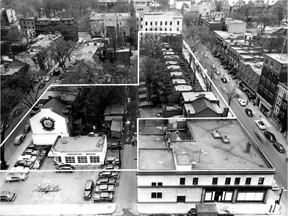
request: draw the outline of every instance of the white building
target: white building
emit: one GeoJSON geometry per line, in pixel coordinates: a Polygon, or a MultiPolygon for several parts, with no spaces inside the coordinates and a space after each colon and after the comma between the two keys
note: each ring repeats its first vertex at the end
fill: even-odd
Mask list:
{"type": "Polygon", "coordinates": [[[159,120],[139,122],[140,127],[138,161],[137,186],[137,191],[138,211],[143,214],[147,212],[144,207],[156,205],[154,214],[163,213],[163,209],[169,202],[169,208],[175,208],[180,205],[183,212],[176,213],[186,213],[194,203],[210,203],[227,202],[227,204],[246,202],[257,203],[266,203],[273,180],[275,170],[260,150],[254,147],[253,143],[242,130],[239,124],[234,120],[227,120],[223,121],[215,120],[190,120],[170,119],[168,124],[159,120]]]}
{"type": "Polygon", "coordinates": [[[160,31],[158,32],[164,31],[173,32],[177,31],[178,32],[182,32],[183,22],[183,16],[180,12],[176,11],[166,11],[164,12],[154,12],[146,13],[142,16],[144,17],[139,16],[139,30],[146,31],[160,31]]]}
{"type": "Polygon", "coordinates": [[[232,20],[226,19],[225,21],[225,25],[228,33],[245,33],[246,31],[246,24],[247,26],[246,22],[244,22],[240,20],[232,20]]]}
{"type": "Polygon", "coordinates": [[[42,108],[39,113],[35,114],[34,116],[30,118],[30,123],[32,134],[32,139],[34,144],[37,145],[53,145],[58,136],[63,137],[69,137],[68,119],[62,115],[56,112],[51,108],[42,108]]]}
{"type": "Polygon", "coordinates": [[[66,137],[58,137],[51,149],[54,159],[58,163],[68,163],[74,165],[99,165],[104,164],[105,157],[107,149],[107,138],[104,134],[103,136],[88,136],[66,137]]]}

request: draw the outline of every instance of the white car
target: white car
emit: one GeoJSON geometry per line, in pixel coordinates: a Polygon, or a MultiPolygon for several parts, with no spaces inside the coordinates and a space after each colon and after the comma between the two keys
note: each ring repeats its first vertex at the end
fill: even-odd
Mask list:
{"type": "Polygon", "coordinates": [[[241,99],[238,99],[239,104],[242,106],[246,106],[247,105],[246,101],[240,98],[241,99]]]}
{"type": "Polygon", "coordinates": [[[257,125],[260,130],[266,130],[266,127],[263,121],[259,120],[255,120],[256,125],[257,125]]]}
{"type": "Polygon", "coordinates": [[[271,190],[274,191],[278,191],[279,190],[279,186],[276,184],[272,186],[271,190]]]}

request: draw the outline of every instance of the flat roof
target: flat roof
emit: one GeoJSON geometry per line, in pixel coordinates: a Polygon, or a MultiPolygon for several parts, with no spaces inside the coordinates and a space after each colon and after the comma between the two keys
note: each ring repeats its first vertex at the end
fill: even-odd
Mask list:
{"type": "Polygon", "coordinates": [[[253,70],[254,71],[260,76],[262,71],[263,63],[264,62],[255,62],[257,63],[252,62],[248,62],[244,61],[243,63],[246,65],[250,65],[253,70]]]}
{"type": "Polygon", "coordinates": [[[184,79],[172,79],[172,83],[175,84],[186,84],[186,80],[184,79]]]}
{"type": "Polygon", "coordinates": [[[171,149],[152,149],[154,150],[148,149],[142,149],[139,153],[139,169],[142,170],[175,170],[175,165],[173,157],[173,153],[171,149]],[[147,158],[151,158],[148,161],[147,158]]]}
{"type": "MultiPolygon", "coordinates": [[[[181,133],[189,133],[193,135],[193,140],[187,136],[184,136],[186,140],[179,141],[179,139],[171,142],[171,148],[165,147],[164,140],[164,134],[154,135],[141,134],[147,124],[151,128],[153,124],[153,120],[145,120],[146,124],[144,125],[140,124],[139,145],[140,169],[146,170],[147,169],[158,170],[160,169],[167,170],[172,170],[172,164],[175,163],[174,170],[177,170],[176,166],[187,165],[187,157],[191,165],[191,169],[196,170],[265,170],[273,168],[265,160],[257,149],[252,145],[250,149],[250,153],[246,153],[247,143],[248,141],[254,143],[244,132],[236,120],[193,120],[186,120],[186,131],[181,130],[181,133]],[[221,139],[212,137],[212,132],[216,130],[223,136],[225,136],[229,139],[230,143],[224,144],[221,139]],[[166,150],[172,150],[170,152],[166,150]],[[164,161],[168,163],[163,163],[164,161]]],[[[155,123],[155,128],[159,127],[159,123],[155,123]]],[[[172,123],[173,119],[167,120],[172,123]]],[[[177,131],[175,127],[172,131],[177,131]]]]}
{"type": "Polygon", "coordinates": [[[56,152],[65,152],[69,153],[76,152],[101,152],[106,141],[105,136],[92,137],[88,136],[78,136],[76,137],[63,137],[58,139],[53,147],[56,152]]]}
{"type": "Polygon", "coordinates": [[[183,91],[182,96],[185,102],[193,101],[199,98],[204,97],[208,99],[208,100],[212,100],[214,101],[218,100],[214,94],[213,92],[184,92],[183,91]]]}
{"type": "Polygon", "coordinates": [[[176,89],[174,90],[179,91],[184,91],[182,92],[187,91],[191,91],[192,90],[192,86],[188,85],[178,85],[173,87],[176,89]]]}
{"type": "Polygon", "coordinates": [[[282,64],[288,64],[288,55],[287,53],[283,54],[279,53],[270,53],[266,54],[267,56],[281,63],[282,64]]]}
{"type": "Polygon", "coordinates": [[[182,76],[184,74],[182,72],[178,72],[174,71],[176,72],[170,72],[171,77],[174,76],[182,76]]]}
{"type": "Polygon", "coordinates": [[[180,69],[180,66],[178,65],[168,65],[167,68],[170,69],[180,69]]]}

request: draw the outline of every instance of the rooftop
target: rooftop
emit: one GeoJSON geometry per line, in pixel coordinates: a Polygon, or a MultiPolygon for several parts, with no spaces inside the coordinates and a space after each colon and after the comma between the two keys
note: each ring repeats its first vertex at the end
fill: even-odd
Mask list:
{"type": "MultiPolygon", "coordinates": [[[[165,146],[164,132],[161,134],[153,134],[153,130],[150,129],[150,134],[147,133],[143,134],[142,132],[147,125],[151,128],[153,124],[153,119],[148,123],[146,119],[146,126],[140,123],[139,146],[139,170],[179,170],[183,170],[181,166],[187,166],[187,161],[190,163],[189,170],[260,170],[265,170],[273,168],[266,161],[261,153],[252,145],[250,149],[250,153],[246,152],[248,140],[251,144],[252,142],[244,132],[236,120],[221,121],[217,120],[182,120],[182,123],[186,123],[186,127],[170,127],[169,131],[181,130],[181,133],[186,133],[188,137],[188,133],[194,137],[190,138],[186,138],[180,141],[177,139],[171,142],[171,149],[165,146]],[[229,139],[230,143],[223,144],[222,139],[213,138],[212,133],[215,130],[223,136],[225,136],[229,139]]],[[[155,128],[159,127],[159,123],[155,123],[155,128]]],[[[164,128],[168,128],[167,123],[164,128]]],[[[173,121],[171,118],[169,122],[173,121]]]]}
{"type": "Polygon", "coordinates": [[[270,53],[266,54],[267,56],[277,61],[282,64],[288,64],[288,54],[274,53],[270,53]]]}
{"type": "Polygon", "coordinates": [[[38,41],[37,42],[31,45],[31,49],[40,48],[40,47],[44,48],[48,46],[54,41],[64,36],[60,35],[62,34],[58,35],[43,35],[41,33],[37,38],[33,39],[38,41]]]}
{"type": "Polygon", "coordinates": [[[55,151],[62,152],[72,152],[70,153],[79,152],[101,152],[106,141],[106,136],[91,137],[89,136],[79,136],[75,137],[59,137],[54,146],[53,147],[55,151]]]}
{"type": "Polygon", "coordinates": [[[173,87],[176,89],[174,90],[183,92],[186,91],[192,91],[192,86],[188,85],[178,85],[173,87]]]}
{"type": "Polygon", "coordinates": [[[255,62],[257,63],[253,62],[245,62],[247,61],[243,62],[245,65],[250,65],[254,72],[255,71],[260,77],[262,70],[263,62],[255,62]]]}
{"type": "Polygon", "coordinates": [[[172,83],[175,84],[186,84],[186,83],[185,79],[172,79],[172,83]]]}
{"type": "Polygon", "coordinates": [[[151,12],[143,14],[146,16],[164,16],[176,18],[183,18],[183,16],[180,12],[176,11],[158,11],[154,12],[151,12]]]}
{"type": "Polygon", "coordinates": [[[183,91],[182,96],[185,102],[192,101],[193,101],[201,97],[204,97],[208,99],[209,100],[215,101],[218,100],[214,94],[213,92],[184,92],[183,91]]]}

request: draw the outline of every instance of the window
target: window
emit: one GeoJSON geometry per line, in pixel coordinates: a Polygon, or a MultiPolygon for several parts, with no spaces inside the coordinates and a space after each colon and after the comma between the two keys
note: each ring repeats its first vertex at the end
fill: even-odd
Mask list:
{"type": "Polygon", "coordinates": [[[162,198],[162,193],[160,192],[152,192],[151,194],[151,198],[162,198]]]}
{"type": "Polygon", "coordinates": [[[231,179],[232,178],[228,177],[225,179],[225,185],[230,185],[231,179]]]}
{"type": "Polygon", "coordinates": [[[277,71],[279,71],[279,65],[277,65],[276,68],[277,71]]]}
{"type": "Polygon", "coordinates": [[[147,20],[145,23],[146,27],[148,24],[147,20]]]}
{"type": "Polygon", "coordinates": [[[75,157],[73,156],[65,156],[65,163],[75,163],[75,157]]]}
{"type": "Polygon", "coordinates": [[[160,28],[160,31],[162,31],[162,28],[160,28]]]}
{"type": "Polygon", "coordinates": [[[247,177],[245,181],[245,185],[250,185],[251,181],[251,177],[247,177]]]}
{"type": "Polygon", "coordinates": [[[141,25],[141,30],[143,27],[143,25],[141,25]]]}
{"type": "Polygon", "coordinates": [[[258,181],[258,185],[263,185],[264,184],[264,180],[265,178],[264,177],[260,177],[258,181]]]}
{"type": "Polygon", "coordinates": [[[156,182],[152,182],[151,185],[152,186],[156,186],[156,182]]]}
{"type": "Polygon", "coordinates": [[[266,59],[265,62],[265,64],[268,64],[268,59],[266,59]]]}
{"type": "Polygon", "coordinates": [[[99,156],[90,156],[90,163],[100,163],[100,160],[99,156]]]}
{"type": "Polygon", "coordinates": [[[172,31],[172,28],[170,28],[170,31],[172,31]]]}
{"type": "Polygon", "coordinates": [[[193,185],[198,185],[198,178],[193,178],[193,185]]]}
{"type": "Polygon", "coordinates": [[[163,186],[163,183],[162,182],[158,182],[158,186],[163,186]]]}
{"type": "Polygon", "coordinates": [[[87,163],[88,161],[87,160],[87,156],[77,156],[78,163],[87,163]]]}
{"type": "Polygon", "coordinates": [[[178,33],[179,32],[179,28],[177,28],[178,33]]]}
{"type": "Polygon", "coordinates": [[[150,28],[150,31],[152,31],[152,28],[150,28]]]}
{"type": "Polygon", "coordinates": [[[187,196],[177,196],[177,202],[181,202],[185,203],[186,197],[187,196]]]}
{"type": "Polygon", "coordinates": [[[185,185],[185,178],[180,178],[180,185],[185,185]]]}
{"type": "Polygon", "coordinates": [[[177,21],[177,25],[181,24],[179,23],[181,22],[177,21]]]}
{"type": "Polygon", "coordinates": [[[165,21],[165,25],[167,25],[167,21],[165,21]]]}
{"type": "Polygon", "coordinates": [[[145,28],[145,31],[147,31],[147,28],[145,28]]]}
{"type": "Polygon", "coordinates": [[[165,31],[167,31],[167,28],[165,28],[165,31]]]}
{"type": "Polygon", "coordinates": [[[160,21],[160,25],[162,25],[162,21],[160,21]]]}
{"type": "Polygon", "coordinates": [[[155,28],[155,31],[157,31],[157,28],[155,28]]]}
{"type": "Polygon", "coordinates": [[[215,176],[212,180],[212,185],[217,185],[218,181],[218,178],[216,177],[215,176]]]}
{"type": "Polygon", "coordinates": [[[150,23],[151,27],[152,25],[152,20],[150,23]]]}
{"type": "Polygon", "coordinates": [[[170,21],[170,25],[172,25],[172,21],[170,21]]]}
{"type": "Polygon", "coordinates": [[[143,21],[143,18],[140,18],[140,21],[143,21]]]}
{"type": "Polygon", "coordinates": [[[240,177],[236,177],[234,183],[234,185],[239,185],[240,183],[240,177]]]}
{"type": "Polygon", "coordinates": [[[155,21],[155,26],[157,26],[157,21],[155,21]]]}

